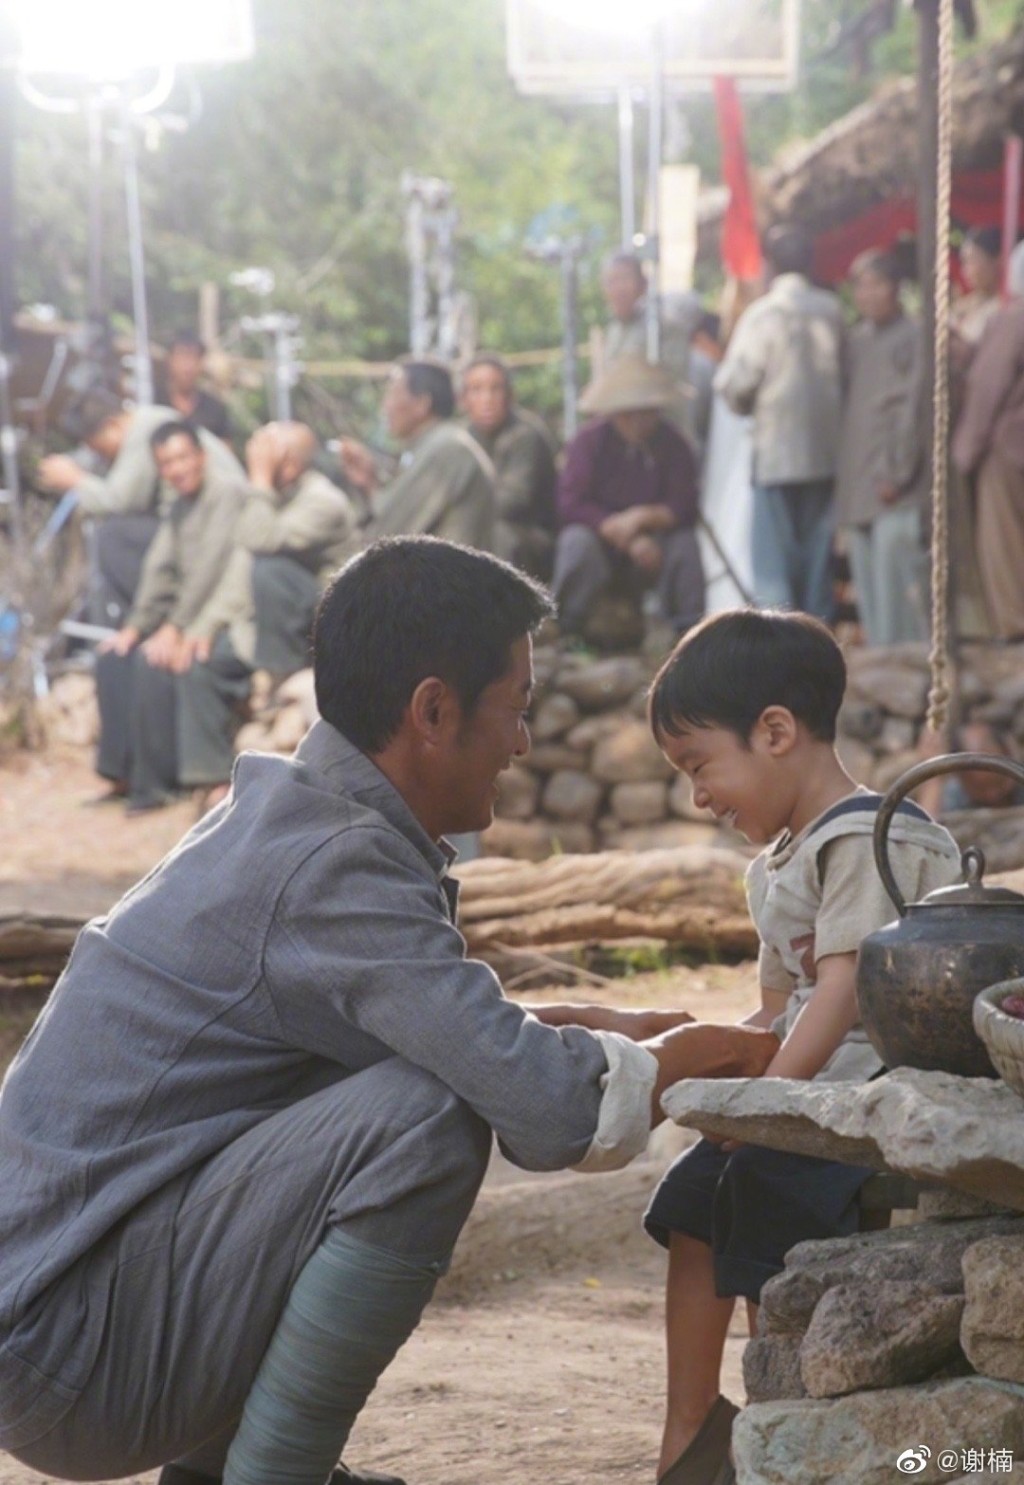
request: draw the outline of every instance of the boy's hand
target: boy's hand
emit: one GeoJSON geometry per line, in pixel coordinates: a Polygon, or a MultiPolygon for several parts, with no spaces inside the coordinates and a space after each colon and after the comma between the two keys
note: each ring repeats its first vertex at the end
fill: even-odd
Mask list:
{"type": "Polygon", "coordinates": [[[652,1123],[658,1123],[664,1116],[660,1107],[661,1094],[672,1084],[688,1078],[720,1077],[743,1078],[762,1076],[778,1052],[780,1041],[771,1031],[749,1026],[725,1026],[708,1023],[693,1023],[664,1034],[645,1043],[658,1060],[659,1071],[652,1097],[652,1123]]]}
{"type": "Polygon", "coordinates": [[[683,1025],[693,1023],[694,1017],[684,1010],[661,1010],[651,1009],[627,1010],[602,1005],[569,1004],[533,1005],[526,1007],[537,1019],[550,1026],[580,1026],[593,1031],[600,1030],[614,1032],[639,1042],[645,1042],[683,1025]]]}

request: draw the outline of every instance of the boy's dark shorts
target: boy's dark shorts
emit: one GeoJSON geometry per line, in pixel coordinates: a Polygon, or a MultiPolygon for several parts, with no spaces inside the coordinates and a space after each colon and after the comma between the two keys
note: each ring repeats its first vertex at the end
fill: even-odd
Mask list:
{"type": "Polygon", "coordinates": [[[741,1296],[758,1303],[762,1284],[783,1269],[785,1253],[800,1241],[849,1235],[858,1229],[857,1194],[873,1170],[747,1144],[728,1154],[717,1145],[702,1139],[676,1160],[659,1185],[644,1218],[645,1231],[666,1248],[672,1233],[686,1234],[707,1244],[713,1252],[716,1293],[721,1297],[741,1296]]]}

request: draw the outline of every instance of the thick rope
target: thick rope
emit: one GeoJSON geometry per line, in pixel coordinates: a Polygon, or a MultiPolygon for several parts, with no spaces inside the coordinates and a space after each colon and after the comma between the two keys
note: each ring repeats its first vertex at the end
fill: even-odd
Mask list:
{"type": "Polygon", "coordinates": [[[936,213],[934,284],[934,389],[932,462],[933,474],[933,513],[931,559],[931,601],[932,635],[930,657],[931,684],[928,701],[928,726],[939,735],[946,725],[951,691],[952,662],[949,632],[949,567],[948,454],[950,411],[949,384],[949,271],[952,145],[953,1],[938,0],[938,75],[936,213]]]}

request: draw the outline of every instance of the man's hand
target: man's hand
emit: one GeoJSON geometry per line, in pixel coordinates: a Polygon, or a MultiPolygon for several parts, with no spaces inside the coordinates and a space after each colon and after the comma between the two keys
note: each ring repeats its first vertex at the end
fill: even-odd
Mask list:
{"type": "Polygon", "coordinates": [[[608,516],[602,521],[598,529],[600,535],[608,544],[625,553],[629,551],[630,544],[641,534],[641,527],[637,518],[638,513],[636,509],[628,509],[608,516]]]}
{"type": "Polygon", "coordinates": [[[139,631],[131,626],[124,626],[115,634],[101,641],[97,648],[99,653],[113,653],[124,657],[138,644],[140,637],[139,631]]]}
{"type": "Polygon", "coordinates": [[[81,482],[85,472],[71,457],[61,454],[55,454],[44,457],[37,467],[37,480],[45,489],[62,494],[74,488],[81,482]]]}
{"type": "Polygon", "coordinates": [[[176,626],[166,623],[154,632],[141,646],[146,662],[154,668],[175,671],[177,667],[179,654],[183,638],[181,631],[176,626]]]}
{"type": "Polygon", "coordinates": [[[762,1076],[778,1052],[780,1041],[771,1031],[743,1025],[728,1026],[696,1022],[649,1040],[645,1044],[658,1060],[659,1071],[652,1097],[652,1124],[660,1122],[664,1116],[660,1107],[661,1094],[671,1085],[684,1079],[713,1077],[746,1078],[762,1076]]]}
{"type": "Polygon", "coordinates": [[[537,1019],[550,1026],[579,1026],[592,1031],[602,1030],[617,1033],[637,1042],[645,1042],[683,1025],[692,1023],[694,1019],[689,1012],[677,1009],[669,1010],[645,1009],[632,1010],[589,1004],[561,1004],[531,1005],[526,1007],[537,1019]]]}
{"type": "Polygon", "coordinates": [[[281,448],[276,424],[270,423],[259,429],[251,436],[246,445],[246,462],[249,479],[252,484],[262,489],[273,490],[281,458],[281,448]]]}
{"type": "Polygon", "coordinates": [[[368,495],[376,488],[377,480],[376,464],[372,453],[368,447],[354,438],[345,437],[338,440],[338,457],[343,473],[348,481],[358,490],[368,495]]]}
{"type": "Polygon", "coordinates": [[[209,660],[211,649],[211,639],[182,635],[175,657],[169,668],[176,674],[184,674],[196,663],[204,663],[209,660]]]}
{"type": "Polygon", "coordinates": [[[885,504],[891,504],[899,499],[901,492],[897,486],[891,482],[881,482],[878,488],[879,499],[885,504]]]}
{"type": "Polygon", "coordinates": [[[657,541],[650,535],[642,533],[629,542],[627,554],[632,562],[645,573],[655,577],[660,571],[662,564],[662,551],[657,541]]]}

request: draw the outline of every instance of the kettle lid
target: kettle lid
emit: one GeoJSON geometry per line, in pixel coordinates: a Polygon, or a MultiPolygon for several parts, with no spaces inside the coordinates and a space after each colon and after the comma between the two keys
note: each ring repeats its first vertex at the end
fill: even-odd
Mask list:
{"type": "Polygon", "coordinates": [[[994,907],[1017,910],[1024,909],[1024,895],[1009,888],[985,886],[982,880],[986,864],[984,853],[979,847],[969,847],[962,854],[962,868],[965,879],[963,883],[934,890],[918,903],[911,904],[912,908],[929,906],[944,907],[951,906],[994,907]]]}

